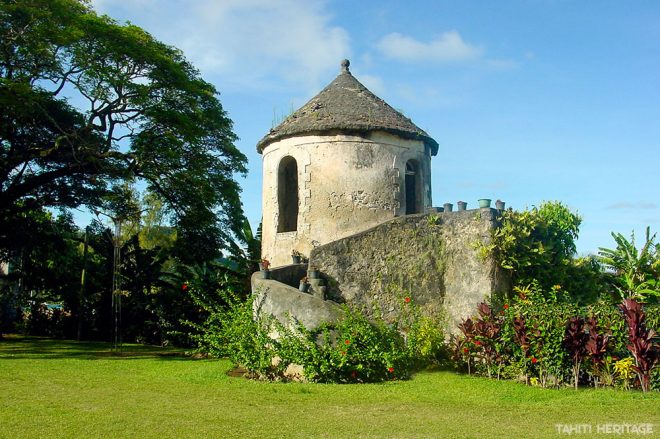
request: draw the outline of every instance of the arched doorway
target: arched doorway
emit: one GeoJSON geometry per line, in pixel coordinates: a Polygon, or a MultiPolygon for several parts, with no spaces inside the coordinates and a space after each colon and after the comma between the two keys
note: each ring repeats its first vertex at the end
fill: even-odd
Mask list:
{"type": "Polygon", "coordinates": [[[288,232],[297,230],[297,224],[299,205],[298,192],[298,178],[297,161],[292,157],[288,156],[283,158],[280,162],[278,170],[278,201],[279,211],[278,232],[288,232]]]}
{"type": "Polygon", "coordinates": [[[414,160],[410,160],[406,163],[405,180],[405,204],[406,208],[405,213],[410,214],[420,213],[422,208],[421,191],[421,177],[418,163],[414,160]]]}

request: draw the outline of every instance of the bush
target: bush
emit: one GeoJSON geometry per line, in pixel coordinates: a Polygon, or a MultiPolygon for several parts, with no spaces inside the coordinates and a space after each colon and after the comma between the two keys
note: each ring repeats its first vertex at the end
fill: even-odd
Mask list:
{"type": "Polygon", "coordinates": [[[273,319],[254,320],[253,315],[253,298],[242,301],[227,293],[227,307],[217,307],[211,311],[206,321],[200,325],[189,324],[196,329],[193,339],[197,346],[197,351],[217,357],[225,356],[246,369],[255,377],[269,379],[285,379],[285,371],[292,365],[302,366],[305,379],[316,382],[339,383],[374,382],[408,378],[412,370],[440,360],[444,346],[444,337],[439,320],[423,316],[409,298],[405,298],[403,317],[397,324],[389,325],[379,316],[370,321],[361,311],[345,307],[343,319],[333,324],[326,323],[313,330],[309,330],[299,323],[291,320],[285,325],[273,319]]]}
{"type": "Polygon", "coordinates": [[[395,327],[387,325],[381,318],[371,322],[360,312],[346,307],[344,316],[337,324],[325,324],[313,331],[309,331],[300,325],[296,325],[295,330],[288,330],[280,336],[278,354],[284,363],[302,365],[306,379],[317,382],[347,383],[352,382],[375,382],[408,378],[413,365],[413,358],[411,350],[407,349],[405,340],[395,327]]]}
{"type": "Polygon", "coordinates": [[[271,347],[277,343],[269,337],[267,322],[253,319],[253,295],[246,300],[241,300],[229,290],[225,290],[225,305],[207,309],[209,314],[206,320],[201,324],[186,322],[193,330],[189,335],[197,347],[196,352],[205,354],[215,357],[226,357],[236,364],[244,367],[257,378],[271,378],[277,376],[281,371],[275,365],[276,350],[271,347]]]}
{"type": "Polygon", "coordinates": [[[30,307],[23,311],[22,331],[25,335],[44,336],[59,338],[64,337],[64,330],[67,320],[71,316],[60,306],[49,307],[46,303],[32,303],[30,307]]]}
{"type": "MultiPolygon", "coordinates": [[[[658,344],[652,340],[660,307],[647,305],[644,310],[647,316],[644,325],[639,322],[640,318],[627,317],[628,323],[618,308],[608,303],[599,303],[585,307],[579,307],[565,300],[559,291],[544,292],[534,284],[526,288],[516,288],[517,295],[511,303],[504,304],[499,314],[486,304],[479,304],[477,316],[464,320],[459,327],[463,335],[453,340],[454,360],[457,367],[467,367],[468,371],[483,375],[492,376],[493,365],[497,367],[498,375],[514,378],[524,377],[526,382],[537,383],[543,387],[560,385],[571,382],[575,385],[591,381],[594,386],[620,385],[630,387],[639,384],[642,389],[655,389],[659,387],[657,370],[658,344]],[[638,374],[638,383],[630,372],[638,374]]],[[[643,315],[638,310],[634,316],[643,315]]]]}

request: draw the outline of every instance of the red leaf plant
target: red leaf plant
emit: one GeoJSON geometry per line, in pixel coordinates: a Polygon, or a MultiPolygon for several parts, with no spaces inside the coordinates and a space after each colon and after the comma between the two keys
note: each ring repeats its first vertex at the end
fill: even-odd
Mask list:
{"type": "Polygon", "coordinates": [[[594,386],[598,387],[600,378],[603,373],[603,370],[609,343],[612,334],[610,330],[604,330],[599,327],[597,319],[593,316],[587,318],[586,325],[588,332],[588,338],[585,347],[588,356],[591,361],[591,371],[594,382],[594,386]]]}
{"type": "Polygon", "coordinates": [[[579,374],[581,364],[587,354],[586,345],[589,336],[586,331],[585,320],[579,316],[573,316],[567,322],[564,336],[563,345],[570,356],[572,363],[572,367],[574,386],[577,391],[578,388],[579,374]]]}
{"type": "Polygon", "coordinates": [[[629,344],[626,346],[633,356],[636,363],[634,367],[639,379],[643,391],[647,393],[650,389],[651,372],[658,361],[659,343],[653,339],[656,334],[654,330],[646,328],[646,317],[642,305],[631,298],[627,298],[618,306],[624,316],[628,330],[628,336],[629,344]]]}
{"type": "Polygon", "coordinates": [[[483,302],[477,306],[478,316],[475,321],[474,330],[475,345],[480,348],[479,353],[481,358],[486,365],[488,377],[492,377],[492,370],[496,365],[497,369],[497,379],[499,379],[502,366],[504,360],[502,350],[502,345],[499,341],[503,325],[503,321],[501,317],[496,315],[492,308],[487,303],[483,302]]]}

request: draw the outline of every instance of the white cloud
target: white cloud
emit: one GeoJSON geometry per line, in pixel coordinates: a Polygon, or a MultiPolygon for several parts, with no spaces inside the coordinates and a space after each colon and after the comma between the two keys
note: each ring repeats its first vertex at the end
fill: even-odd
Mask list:
{"type": "Polygon", "coordinates": [[[233,88],[254,89],[278,87],[288,83],[314,90],[319,88],[326,79],[326,74],[330,69],[339,71],[339,61],[350,54],[348,34],[346,30],[331,23],[332,16],[324,9],[325,2],[317,0],[198,0],[194,2],[183,0],[94,0],[93,4],[99,12],[105,13],[121,20],[128,20],[144,28],[157,38],[180,49],[205,76],[213,76],[221,89],[233,88]]]}
{"type": "Polygon", "coordinates": [[[389,58],[404,61],[463,62],[479,59],[483,53],[483,48],[466,43],[457,31],[454,30],[444,33],[428,43],[418,41],[411,37],[396,33],[392,33],[385,36],[378,42],[377,46],[383,55],[389,58]]]}

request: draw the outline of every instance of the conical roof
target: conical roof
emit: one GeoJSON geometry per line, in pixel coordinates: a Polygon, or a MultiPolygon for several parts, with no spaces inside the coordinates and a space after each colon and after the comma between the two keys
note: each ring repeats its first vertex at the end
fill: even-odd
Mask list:
{"type": "Polygon", "coordinates": [[[343,60],[340,74],[324,89],[303,106],[274,128],[257,143],[257,150],[260,154],[270,143],[293,136],[309,134],[318,134],[330,131],[340,131],[344,133],[356,133],[360,134],[373,131],[385,131],[407,139],[421,140],[431,149],[432,155],[437,155],[438,143],[410,120],[394,109],[384,101],[373,94],[350,73],[348,60],[343,60]]]}

